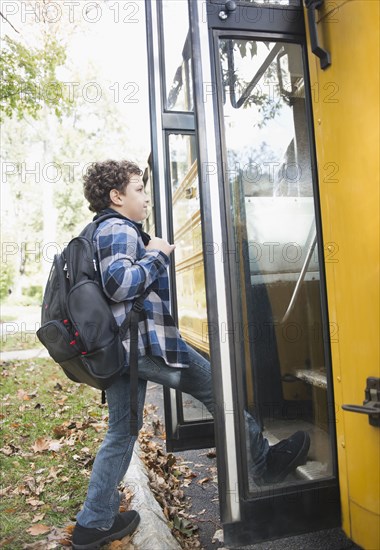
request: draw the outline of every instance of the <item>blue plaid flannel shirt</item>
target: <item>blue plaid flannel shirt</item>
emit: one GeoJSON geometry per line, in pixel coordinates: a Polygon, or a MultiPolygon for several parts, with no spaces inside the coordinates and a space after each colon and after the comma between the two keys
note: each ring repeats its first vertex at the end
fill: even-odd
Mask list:
{"type": "MultiPolygon", "coordinates": [[[[144,307],[146,314],[146,321],[139,321],[139,335],[138,348],[140,356],[147,355],[161,356],[169,366],[182,368],[188,366],[188,354],[187,345],[182,339],[171,315],[169,309],[169,282],[167,270],[169,259],[164,253],[158,250],[146,250],[142,239],[136,227],[127,220],[111,218],[101,223],[94,234],[94,242],[104,291],[110,302],[112,311],[117,323],[120,326],[131,309],[133,300],[143,294],[149,286],[151,290],[144,301],[144,307]]],[[[129,364],[129,346],[130,332],[128,331],[122,341],[126,351],[126,363],[129,364]]]]}

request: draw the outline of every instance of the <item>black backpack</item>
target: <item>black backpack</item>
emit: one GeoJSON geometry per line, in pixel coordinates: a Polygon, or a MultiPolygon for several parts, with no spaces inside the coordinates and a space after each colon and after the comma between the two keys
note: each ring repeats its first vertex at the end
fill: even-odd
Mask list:
{"type": "Polygon", "coordinates": [[[99,224],[109,218],[126,218],[116,213],[111,213],[101,216],[86,226],[79,236],[72,239],[61,253],[55,256],[45,289],[41,314],[41,325],[36,335],[48,351],[53,360],[59,364],[68,378],[77,383],[83,383],[101,390],[105,390],[118,379],[125,366],[125,355],[122,340],[128,329],[131,329],[130,350],[131,428],[131,435],[137,435],[137,362],[138,322],[144,315],[143,304],[146,293],[135,300],[131,311],[120,327],[117,324],[103,290],[97,265],[93,243],[93,236],[99,224]]]}

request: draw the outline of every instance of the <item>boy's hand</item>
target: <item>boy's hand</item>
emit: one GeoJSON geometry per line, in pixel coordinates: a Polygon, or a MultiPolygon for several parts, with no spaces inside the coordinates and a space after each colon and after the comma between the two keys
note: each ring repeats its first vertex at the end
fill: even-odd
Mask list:
{"type": "Polygon", "coordinates": [[[172,253],[175,248],[175,244],[170,244],[164,239],[157,237],[152,237],[145,249],[149,250],[152,249],[161,251],[168,256],[172,253]]]}

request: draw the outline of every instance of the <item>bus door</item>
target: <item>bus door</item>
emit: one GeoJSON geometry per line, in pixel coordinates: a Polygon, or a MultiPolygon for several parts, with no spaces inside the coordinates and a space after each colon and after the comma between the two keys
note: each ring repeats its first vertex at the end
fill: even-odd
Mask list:
{"type": "Polygon", "coordinates": [[[202,142],[199,155],[204,209],[209,206],[210,225],[214,232],[205,242],[213,241],[215,254],[206,256],[207,274],[223,277],[226,313],[223,318],[222,300],[207,279],[208,304],[209,321],[214,319],[213,309],[218,308],[218,320],[210,328],[211,355],[217,403],[216,426],[219,482],[222,519],[227,543],[240,545],[340,524],[339,486],[337,472],[335,422],[329,339],[335,337],[335,327],[329,324],[326,295],[318,184],[314,147],[303,8],[299,0],[256,2],[222,2],[211,0],[207,4],[190,2],[191,21],[199,23],[193,33],[193,48],[200,51],[194,67],[197,85],[194,96],[199,121],[198,138],[202,142]],[[281,482],[267,485],[257,484],[252,474],[249,414],[257,419],[270,443],[275,444],[299,429],[310,433],[311,445],[307,462],[281,482]],[[218,234],[218,215],[221,230],[218,234]]]}

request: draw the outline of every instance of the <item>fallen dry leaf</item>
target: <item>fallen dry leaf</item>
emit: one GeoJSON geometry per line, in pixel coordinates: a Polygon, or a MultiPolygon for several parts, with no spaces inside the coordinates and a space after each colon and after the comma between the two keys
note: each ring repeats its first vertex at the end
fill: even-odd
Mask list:
{"type": "Polygon", "coordinates": [[[58,542],[61,546],[69,547],[73,547],[72,546],[71,540],[67,539],[59,539],[58,542]]]}
{"type": "Polygon", "coordinates": [[[13,445],[11,443],[10,445],[6,445],[6,446],[0,449],[0,453],[1,452],[7,456],[10,456],[16,453],[19,449],[13,445]]]}
{"type": "Polygon", "coordinates": [[[62,425],[56,426],[53,428],[53,432],[54,434],[57,438],[65,436],[69,431],[66,425],[64,424],[62,425]]]}
{"type": "Polygon", "coordinates": [[[100,423],[94,423],[91,425],[94,430],[98,433],[101,433],[105,431],[107,427],[107,424],[104,422],[100,423]]]}
{"type": "Polygon", "coordinates": [[[109,544],[109,550],[120,550],[122,546],[122,542],[118,540],[116,541],[114,541],[109,544]]]}
{"type": "Polygon", "coordinates": [[[112,542],[107,546],[108,550],[134,550],[134,546],[133,545],[130,541],[130,536],[127,536],[121,540],[112,542]]]}
{"type": "Polygon", "coordinates": [[[35,507],[41,506],[45,504],[44,502],[37,499],[31,498],[29,499],[27,499],[26,502],[32,506],[35,507]]]}
{"type": "Polygon", "coordinates": [[[211,480],[210,479],[209,477],[204,477],[206,478],[203,478],[197,482],[200,485],[202,485],[207,482],[211,480]]]}
{"type": "Polygon", "coordinates": [[[59,548],[59,546],[54,546],[53,547],[54,543],[61,545],[66,546],[68,545],[71,546],[71,543],[69,539],[70,538],[65,528],[52,528],[51,532],[48,534],[47,539],[49,545],[50,543],[52,548],[59,548]]]}
{"type": "Polygon", "coordinates": [[[66,396],[63,397],[55,402],[58,404],[59,405],[64,405],[65,401],[69,398],[66,396]]]}
{"type": "Polygon", "coordinates": [[[59,474],[62,470],[62,468],[58,468],[58,470],[56,467],[52,466],[49,471],[49,473],[47,477],[47,479],[56,479],[59,474]]]}
{"type": "Polygon", "coordinates": [[[23,400],[30,400],[30,397],[27,392],[26,393],[23,389],[19,389],[17,392],[17,395],[18,399],[23,400]]]}
{"type": "Polygon", "coordinates": [[[48,533],[50,531],[50,527],[46,525],[41,524],[37,524],[27,529],[27,532],[31,534],[32,536],[36,536],[48,533]]]}
{"type": "Polygon", "coordinates": [[[212,539],[212,543],[219,542],[223,543],[224,542],[224,538],[223,529],[217,529],[214,534],[212,539]]]}
{"type": "Polygon", "coordinates": [[[2,497],[9,493],[12,489],[12,486],[7,486],[9,487],[1,488],[0,491],[0,497],[2,497]]]}
{"type": "Polygon", "coordinates": [[[56,441],[51,441],[48,448],[50,451],[57,452],[60,450],[61,446],[62,446],[60,442],[56,441]]]}
{"type": "Polygon", "coordinates": [[[45,515],[45,513],[40,513],[42,514],[38,514],[33,517],[32,522],[32,523],[36,523],[44,519],[45,515]]]}
{"type": "Polygon", "coordinates": [[[43,437],[39,437],[32,446],[32,450],[37,453],[45,451],[49,449],[50,443],[53,441],[43,437]]]}

